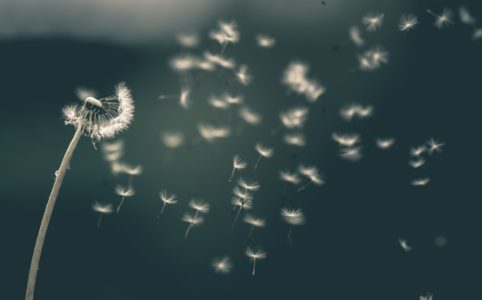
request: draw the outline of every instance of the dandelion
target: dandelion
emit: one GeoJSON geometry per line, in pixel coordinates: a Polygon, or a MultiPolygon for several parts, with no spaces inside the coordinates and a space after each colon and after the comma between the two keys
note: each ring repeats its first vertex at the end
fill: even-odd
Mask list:
{"type": "Polygon", "coordinates": [[[379,138],[377,139],[376,140],[376,144],[378,148],[385,150],[391,148],[395,142],[395,139],[391,138],[379,138]]]}
{"type": "Polygon", "coordinates": [[[303,63],[297,62],[293,62],[288,65],[283,74],[282,81],[283,85],[284,84],[292,91],[298,94],[305,96],[309,102],[314,102],[322,95],[326,92],[325,87],[321,85],[315,80],[308,78],[307,74],[309,70],[309,66],[303,63]]]}
{"type": "Polygon", "coordinates": [[[120,83],[116,87],[114,96],[97,99],[93,97],[89,97],[84,100],[82,105],[68,105],[63,110],[66,125],[73,125],[76,129],[75,133],[65,153],[59,168],[55,173],[55,179],[40,226],[34,249],[30,268],[26,293],[26,300],[33,300],[37,273],[44,241],[52,213],[65,175],[70,166],[70,162],[74,151],[82,135],[89,137],[94,143],[103,139],[112,138],[128,128],[133,119],[134,107],[130,91],[124,83],[120,83]]]}
{"type": "Polygon", "coordinates": [[[407,244],[409,243],[405,240],[400,238],[399,240],[398,238],[398,241],[402,249],[406,252],[408,252],[412,250],[412,247],[407,244]]]}
{"type": "Polygon", "coordinates": [[[236,171],[239,170],[245,169],[247,167],[247,163],[243,160],[237,155],[236,155],[233,157],[232,170],[230,177],[229,182],[231,182],[233,178],[236,171]]]}
{"type": "Polygon", "coordinates": [[[398,27],[400,31],[409,31],[415,28],[415,27],[418,23],[418,20],[416,16],[412,14],[408,14],[406,15],[402,15],[400,18],[399,24],[398,27]]]}
{"type": "Polygon", "coordinates": [[[475,25],[477,21],[471,14],[469,10],[464,6],[461,6],[459,9],[459,15],[461,22],[467,25],[475,25]]]}
{"type": "Polygon", "coordinates": [[[343,159],[354,162],[359,161],[362,157],[362,147],[344,147],[346,148],[342,148],[339,153],[339,156],[343,159]]]}
{"type": "Polygon", "coordinates": [[[428,293],[424,295],[421,295],[419,298],[419,300],[431,300],[433,299],[433,295],[428,293]]]}
{"type": "Polygon", "coordinates": [[[371,71],[379,68],[383,64],[389,63],[388,62],[388,52],[384,50],[380,47],[376,47],[369,50],[368,50],[358,57],[359,63],[359,68],[364,71],[371,71]]]}
{"type": "Polygon", "coordinates": [[[255,165],[254,168],[256,170],[260,161],[262,157],[266,158],[270,158],[272,157],[274,153],[274,149],[272,148],[270,148],[260,143],[256,143],[255,148],[259,155],[255,165]]]}
{"type": "Polygon", "coordinates": [[[306,144],[305,136],[301,133],[289,133],[284,135],[284,141],[286,144],[300,147],[304,147],[306,144]]]}
{"type": "Polygon", "coordinates": [[[233,207],[234,205],[233,212],[237,209],[239,209],[238,210],[236,215],[233,221],[232,226],[233,226],[238,222],[240,215],[241,214],[243,210],[248,210],[252,208],[252,198],[249,194],[247,197],[234,197],[232,201],[233,207]]]}
{"type": "Polygon", "coordinates": [[[300,226],[304,224],[305,222],[305,218],[302,210],[300,209],[294,209],[286,208],[286,207],[281,209],[281,215],[284,221],[288,223],[290,227],[288,232],[287,239],[289,243],[292,243],[293,237],[293,226],[300,226]]]}
{"type": "Polygon", "coordinates": [[[247,123],[251,125],[258,125],[260,124],[262,120],[262,116],[250,108],[246,106],[239,108],[239,116],[247,123]]]}
{"type": "Polygon", "coordinates": [[[230,105],[229,103],[225,101],[225,99],[215,96],[211,96],[208,101],[209,104],[215,108],[222,109],[226,109],[230,107],[230,105]]]}
{"type": "Polygon", "coordinates": [[[116,194],[120,196],[121,196],[121,200],[119,204],[116,209],[116,211],[118,214],[124,202],[126,197],[130,197],[134,196],[135,192],[132,186],[126,187],[119,185],[117,185],[115,189],[116,194]]]}
{"type": "Polygon", "coordinates": [[[426,177],[423,178],[414,179],[411,183],[413,186],[423,186],[427,185],[430,181],[430,178],[426,177]]]}
{"type": "Polygon", "coordinates": [[[101,224],[103,214],[104,215],[111,214],[113,211],[113,206],[110,204],[102,204],[98,202],[96,202],[92,205],[92,209],[96,212],[99,213],[99,217],[97,223],[97,228],[99,228],[101,224]]]}
{"type": "Polygon", "coordinates": [[[246,191],[255,191],[259,190],[261,186],[260,186],[258,182],[254,181],[248,181],[242,178],[239,178],[238,183],[238,185],[244,189],[246,191]]]}
{"type": "Polygon", "coordinates": [[[215,65],[218,65],[223,68],[227,69],[231,69],[235,68],[236,64],[234,60],[232,59],[227,58],[221,55],[219,55],[213,54],[209,52],[205,52],[204,54],[204,58],[209,62],[215,65]]]}
{"type": "Polygon", "coordinates": [[[256,36],[257,45],[262,48],[271,48],[275,45],[276,41],[274,38],[268,35],[262,34],[260,34],[256,36]]]}
{"type": "Polygon", "coordinates": [[[208,212],[209,212],[210,207],[209,203],[205,202],[206,201],[193,199],[189,202],[189,206],[196,211],[196,216],[198,213],[202,213],[204,214],[208,212]]]}
{"type": "Polygon", "coordinates": [[[225,52],[224,51],[226,46],[230,43],[234,44],[239,42],[240,36],[237,26],[235,21],[226,22],[228,21],[218,21],[218,29],[210,32],[209,37],[214,40],[218,42],[222,47],[221,53],[225,52]]]}
{"type": "Polygon", "coordinates": [[[259,260],[265,259],[267,257],[267,253],[265,252],[261,249],[254,249],[250,247],[248,247],[245,252],[245,253],[250,259],[250,260],[253,264],[252,275],[255,276],[256,268],[256,261],[259,260]]]}
{"type": "Polygon", "coordinates": [[[435,17],[435,21],[434,24],[438,29],[442,29],[450,24],[453,24],[453,19],[452,21],[453,13],[450,9],[444,8],[441,15],[439,15],[435,14],[432,10],[428,9],[426,11],[430,14],[435,17]]]}
{"type": "Polygon", "coordinates": [[[180,55],[170,59],[169,64],[172,70],[179,73],[185,73],[197,67],[198,62],[197,58],[191,55],[180,55]]]}
{"type": "Polygon", "coordinates": [[[177,35],[176,38],[178,42],[182,47],[189,48],[193,48],[199,45],[199,37],[197,34],[193,33],[181,33],[177,35]]]}
{"type": "Polygon", "coordinates": [[[361,47],[365,44],[365,43],[362,37],[361,38],[361,33],[358,27],[354,26],[350,28],[349,33],[350,39],[356,46],[361,47]]]}
{"type": "Polygon", "coordinates": [[[90,89],[83,87],[78,87],[75,91],[76,96],[82,101],[83,101],[89,97],[97,98],[97,94],[95,90],[90,89]]]}
{"type": "Polygon", "coordinates": [[[298,185],[301,181],[301,179],[297,173],[292,173],[288,171],[280,171],[279,174],[280,179],[283,181],[288,182],[294,185],[298,185]]]}
{"type": "Polygon", "coordinates": [[[409,165],[413,168],[418,168],[424,165],[425,164],[425,160],[423,158],[419,158],[414,160],[409,160],[409,165]]]}
{"type": "Polygon", "coordinates": [[[320,186],[324,184],[324,181],[322,180],[318,170],[315,166],[310,166],[300,165],[298,168],[299,173],[309,179],[308,183],[307,183],[299,188],[298,188],[297,192],[299,192],[303,190],[309,186],[310,184],[314,184],[320,186]]]}
{"type": "Polygon", "coordinates": [[[280,118],[282,123],[286,128],[291,129],[298,128],[302,128],[304,124],[307,119],[308,113],[308,109],[305,107],[294,107],[280,114],[280,118]]]}
{"type": "Polygon", "coordinates": [[[123,173],[127,174],[129,177],[128,186],[132,186],[133,182],[133,178],[142,174],[143,172],[143,167],[140,165],[124,165],[122,172],[123,173]]]}
{"type": "Polygon", "coordinates": [[[378,14],[376,15],[368,15],[364,17],[363,16],[362,22],[366,27],[368,31],[375,31],[381,26],[383,22],[384,14],[378,14]]]}
{"type": "Polygon", "coordinates": [[[261,228],[265,226],[266,222],[265,220],[261,218],[257,218],[251,215],[246,215],[244,219],[244,222],[250,225],[251,225],[250,231],[248,236],[248,240],[251,240],[252,237],[254,232],[255,228],[261,228]]]}
{"type": "Polygon", "coordinates": [[[356,134],[345,134],[333,133],[331,138],[341,146],[344,146],[349,147],[353,146],[359,142],[360,142],[360,136],[356,134]]]}
{"type": "Polygon", "coordinates": [[[248,69],[247,65],[241,65],[238,72],[235,73],[235,75],[238,81],[243,85],[248,86],[252,79],[252,76],[248,73],[248,69]]]}
{"type": "Polygon", "coordinates": [[[184,142],[184,136],[181,132],[175,131],[164,131],[161,135],[161,139],[164,145],[169,148],[174,149],[180,147],[184,142]]]}
{"type": "Polygon", "coordinates": [[[229,256],[225,256],[225,257],[213,259],[212,266],[216,273],[226,274],[230,273],[233,265],[229,256]]]}
{"type": "Polygon", "coordinates": [[[197,215],[192,215],[188,213],[187,213],[183,216],[182,220],[187,223],[189,224],[185,232],[185,238],[188,238],[190,231],[193,226],[199,226],[204,220],[201,216],[197,215]]]}
{"type": "Polygon", "coordinates": [[[359,104],[351,104],[344,107],[340,110],[340,114],[345,120],[350,121],[354,118],[357,117],[361,119],[364,118],[370,117],[373,113],[373,107],[369,105],[364,106],[359,104]]]}
{"type": "Polygon", "coordinates": [[[413,156],[417,157],[424,153],[427,149],[426,146],[422,145],[420,146],[419,146],[411,148],[409,152],[411,156],[413,156]]]}
{"type": "Polygon", "coordinates": [[[435,152],[442,152],[442,148],[445,144],[438,141],[433,138],[432,138],[427,141],[428,149],[429,154],[433,154],[435,152]]]}
{"type": "Polygon", "coordinates": [[[204,123],[200,123],[199,125],[198,123],[198,131],[202,138],[208,142],[212,143],[213,142],[219,139],[229,137],[229,136],[231,132],[229,128],[227,127],[219,126],[215,126],[208,124],[204,123]]]}
{"type": "Polygon", "coordinates": [[[169,205],[173,205],[177,203],[176,195],[174,194],[170,194],[166,191],[164,190],[159,193],[159,196],[163,204],[161,209],[160,214],[163,214],[164,211],[166,206],[169,205]]]}
{"type": "Polygon", "coordinates": [[[183,87],[180,92],[179,101],[180,106],[184,108],[184,109],[188,109],[189,108],[191,104],[190,95],[191,91],[190,88],[186,87],[183,87]]]}

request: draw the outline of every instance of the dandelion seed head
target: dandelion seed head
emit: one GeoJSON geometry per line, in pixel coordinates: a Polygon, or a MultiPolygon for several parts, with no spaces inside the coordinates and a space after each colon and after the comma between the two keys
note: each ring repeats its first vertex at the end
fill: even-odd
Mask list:
{"type": "Polygon", "coordinates": [[[256,151],[263,157],[265,158],[269,158],[273,156],[274,152],[274,149],[266,146],[260,143],[256,143],[255,146],[256,151]]]}
{"type": "Polygon", "coordinates": [[[364,71],[370,71],[378,69],[383,64],[389,63],[388,62],[388,52],[384,50],[379,46],[368,50],[358,57],[359,63],[359,68],[364,71]]]}
{"type": "Polygon", "coordinates": [[[411,14],[401,15],[399,22],[398,27],[400,31],[409,31],[415,28],[415,27],[418,23],[418,19],[415,15],[411,14]]]}
{"type": "Polygon", "coordinates": [[[262,34],[260,34],[256,36],[257,45],[262,48],[271,48],[275,45],[276,41],[274,38],[268,35],[262,34]]]}
{"type": "Polygon", "coordinates": [[[215,126],[208,124],[204,123],[200,123],[199,125],[198,123],[198,131],[203,139],[207,141],[208,142],[213,142],[219,139],[229,137],[231,132],[229,128],[227,127],[219,126],[215,126]]]}
{"type": "Polygon", "coordinates": [[[113,211],[113,205],[109,204],[104,204],[97,202],[96,202],[92,205],[92,209],[96,212],[100,213],[101,214],[111,214],[113,211]]]}
{"type": "Polygon", "coordinates": [[[140,165],[130,166],[132,165],[125,165],[123,172],[131,176],[137,176],[143,173],[143,167],[140,165]]]}
{"type": "Polygon", "coordinates": [[[250,197],[248,198],[244,198],[234,197],[231,202],[232,205],[239,207],[243,207],[243,209],[248,210],[252,208],[253,204],[253,203],[250,197]]]}
{"type": "Polygon", "coordinates": [[[284,142],[289,145],[301,147],[304,147],[306,144],[305,136],[301,133],[289,133],[284,135],[284,142]]]}
{"type": "Polygon", "coordinates": [[[239,170],[239,169],[243,169],[247,167],[247,163],[243,160],[237,155],[236,154],[233,158],[233,168],[239,170]]]}
{"type": "Polygon", "coordinates": [[[128,128],[133,118],[134,110],[134,106],[132,97],[130,91],[124,83],[121,83],[116,86],[115,95],[97,99],[90,97],[85,99],[83,105],[68,105],[63,110],[66,125],[82,126],[82,132],[93,140],[98,141],[105,139],[111,138],[128,128]]]}
{"type": "Polygon", "coordinates": [[[345,147],[341,149],[339,153],[339,156],[343,159],[354,162],[358,161],[363,157],[362,152],[362,148],[360,147],[345,147]]]}
{"type": "Polygon", "coordinates": [[[215,108],[222,109],[227,109],[230,107],[230,103],[229,103],[222,98],[215,96],[211,96],[208,101],[209,104],[215,108]]]}
{"type": "Polygon", "coordinates": [[[357,134],[347,134],[333,133],[331,138],[341,146],[345,146],[350,147],[360,142],[360,136],[357,134]]]}
{"type": "Polygon", "coordinates": [[[255,227],[261,228],[265,226],[266,222],[265,223],[265,219],[259,218],[257,218],[251,215],[247,214],[244,219],[244,222],[255,227]]]}
{"type": "Polygon", "coordinates": [[[205,202],[206,201],[193,199],[189,202],[189,206],[193,209],[201,213],[205,213],[209,212],[210,207],[209,203],[205,202]]]}
{"type": "Polygon", "coordinates": [[[281,113],[280,116],[281,121],[284,126],[289,129],[298,128],[302,128],[307,119],[308,114],[309,110],[305,107],[295,107],[281,113]]]}
{"type": "Polygon", "coordinates": [[[435,152],[442,152],[442,147],[446,144],[441,142],[440,142],[433,138],[432,138],[427,141],[428,150],[429,154],[433,154],[435,152]]]}
{"type": "Polygon", "coordinates": [[[238,42],[239,42],[240,36],[239,32],[237,28],[237,23],[234,21],[224,21],[220,20],[218,23],[218,29],[214,30],[211,31],[209,35],[210,38],[218,42],[219,44],[224,45],[231,43],[234,44],[238,42]]]}
{"type": "Polygon", "coordinates": [[[115,189],[116,194],[123,197],[130,197],[135,195],[135,191],[132,186],[126,187],[121,185],[117,185],[115,189]]]}
{"type": "Polygon", "coordinates": [[[424,159],[420,157],[421,158],[418,158],[414,160],[409,160],[409,165],[413,168],[418,168],[424,165],[425,164],[425,160],[424,159]]]}
{"type": "Polygon", "coordinates": [[[367,30],[370,31],[375,31],[379,28],[380,28],[383,22],[384,16],[384,14],[370,14],[363,17],[362,22],[366,27],[367,30]]]}
{"type": "Polygon", "coordinates": [[[318,176],[319,172],[318,168],[315,166],[310,166],[301,164],[301,165],[298,166],[298,170],[300,174],[304,176],[309,178],[313,176],[318,176]]]}
{"type": "Polygon", "coordinates": [[[226,274],[230,273],[233,266],[233,265],[230,258],[227,256],[220,258],[213,259],[212,266],[216,273],[226,274]]]}
{"type": "Polygon", "coordinates": [[[190,97],[191,89],[188,87],[183,87],[180,92],[179,101],[180,106],[186,109],[188,109],[189,108],[191,104],[190,97]]]}
{"type": "Polygon", "coordinates": [[[293,225],[303,225],[305,222],[305,220],[303,212],[301,209],[294,209],[286,208],[286,207],[281,209],[281,215],[282,217],[288,224],[293,225]]]}
{"type": "Polygon", "coordinates": [[[453,13],[450,9],[446,8],[445,7],[440,15],[436,14],[429,9],[426,9],[428,13],[435,17],[435,19],[434,26],[439,29],[442,29],[453,23],[452,16],[453,18],[453,13]]]}
{"type": "Polygon", "coordinates": [[[241,65],[238,71],[234,73],[237,79],[241,84],[246,86],[249,85],[253,78],[248,72],[248,68],[247,65],[241,65]]]}
{"type": "Polygon", "coordinates": [[[359,104],[353,103],[355,104],[351,104],[347,105],[340,110],[340,114],[342,118],[348,121],[350,121],[356,117],[361,119],[369,117],[373,114],[373,106],[368,105],[364,106],[359,104]]]}
{"type": "Polygon", "coordinates": [[[196,68],[197,64],[197,60],[194,56],[190,55],[181,55],[171,58],[171,59],[169,63],[170,67],[175,71],[181,73],[183,73],[193,69],[196,68]]]}

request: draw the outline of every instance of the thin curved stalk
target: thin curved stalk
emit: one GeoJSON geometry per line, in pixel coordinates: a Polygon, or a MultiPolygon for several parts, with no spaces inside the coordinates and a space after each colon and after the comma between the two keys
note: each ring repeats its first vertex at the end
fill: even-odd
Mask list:
{"type": "Polygon", "coordinates": [[[48,200],[42,219],[36,241],[30,267],[25,299],[28,300],[33,300],[37,274],[42,251],[45,238],[49,224],[57,198],[64,178],[66,173],[69,168],[71,159],[75,149],[82,134],[82,124],[79,124],[62,160],[60,167],[56,173],[56,177],[51,191],[48,200]]]}

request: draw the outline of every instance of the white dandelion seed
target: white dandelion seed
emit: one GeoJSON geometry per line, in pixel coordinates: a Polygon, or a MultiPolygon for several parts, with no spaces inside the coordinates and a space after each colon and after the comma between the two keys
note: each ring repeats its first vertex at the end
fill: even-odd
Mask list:
{"type": "Polygon", "coordinates": [[[409,165],[413,168],[418,168],[424,165],[425,164],[425,160],[424,159],[420,157],[421,158],[418,158],[414,160],[409,160],[409,165]]]}
{"type": "Polygon", "coordinates": [[[265,219],[259,218],[257,218],[249,214],[245,216],[244,221],[246,223],[250,225],[251,225],[251,227],[248,236],[248,240],[251,240],[254,233],[255,228],[261,228],[265,226],[266,224],[266,223],[265,219]]]}
{"type": "Polygon", "coordinates": [[[257,191],[261,188],[260,184],[256,181],[250,181],[246,180],[243,178],[239,178],[238,181],[238,185],[246,191],[250,191],[252,192],[257,191]]]}
{"type": "Polygon", "coordinates": [[[413,186],[423,186],[427,185],[430,181],[430,178],[426,177],[423,178],[414,179],[411,183],[413,186]]]}
{"type": "Polygon", "coordinates": [[[169,148],[173,149],[178,148],[184,143],[184,136],[182,132],[176,131],[164,131],[161,135],[161,139],[164,145],[169,148]]]}
{"type": "Polygon", "coordinates": [[[279,174],[279,178],[283,181],[290,183],[294,185],[298,185],[301,181],[301,179],[299,175],[295,172],[284,171],[280,171],[279,174]]]}
{"type": "Polygon", "coordinates": [[[256,261],[259,260],[265,259],[267,257],[267,253],[265,252],[261,249],[256,249],[249,247],[248,247],[245,252],[245,253],[250,259],[250,260],[253,264],[252,275],[255,276],[256,268],[256,261]]]}
{"type": "Polygon", "coordinates": [[[367,30],[370,31],[375,31],[379,28],[380,28],[383,22],[384,16],[384,14],[378,14],[374,15],[370,14],[363,17],[362,22],[366,27],[367,30]]]}
{"type": "Polygon", "coordinates": [[[108,142],[106,141],[101,144],[101,149],[105,160],[112,163],[113,162],[119,161],[122,157],[124,153],[124,142],[121,140],[116,140],[118,141],[108,142]]]}
{"type": "Polygon", "coordinates": [[[104,204],[97,202],[96,202],[92,205],[92,209],[96,212],[99,213],[99,217],[97,223],[97,228],[99,228],[101,224],[103,214],[104,215],[111,214],[113,211],[113,206],[110,204],[104,204]]]}
{"type": "Polygon", "coordinates": [[[309,110],[305,107],[293,107],[295,108],[291,108],[285,112],[280,113],[280,118],[283,125],[284,126],[289,129],[300,128],[302,128],[305,123],[306,122],[309,110]]]}
{"type": "Polygon", "coordinates": [[[204,54],[204,58],[209,62],[215,65],[217,65],[223,68],[227,69],[231,69],[235,68],[236,64],[234,60],[232,59],[227,58],[221,55],[219,55],[213,54],[209,52],[205,52],[204,54]]]}
{"type": "Polygon", "coordinates": [[[248,189],[241,189],[240,186],[235,186],[233,189],[233,194],[237,197],[235,198],[239,198],[242,200],[252,200],[252,196],[249,191],[248,189]]]}
{"type": "Polygon", "coordinates": [[[482,28],[477,28],[476,30],[475,28],[472,36],[472,39],[473,41],[478,40],[482,38],[482,28]]]}
{"type": "Polygon", "coordinates": [[[411,14],[401,15],[399,22],[398,27],[400,31],[409,31],[415,28],[415,27],[418,23],[418,19],[415,15],[411,14]]]}
{"type": "Polygon", "coordinates": [[[357,134],[345,134],[333,133],[331,138],[341,146],[345,146],[350,147],[360,142],[360,136],[357,134]]]}
{"type": "Polygon", "coordinates": [[[186,213],[181,220],[189,224],[185,232],[185,238],[188,238],[190,232],[192,228],[192,227],[201,225],[203,223],[204,219],[200,216],[195,214],[196,215],[192,215],[188,213],[186,213]]]}
{"type": "Polygon", "coordinates": [[[223,95],[223,97],[224,101],[230,105],[239,105],[243,103],[244,102],[244,98],[241,96],[233,96],[228,93],[227,93],[223,95]]]}
{"type": "Polygon", "coordinates": [[[125,200],[125,198],[134,196],[135,195],[135,191],[132,186],[127,187],[119,185],[117,185],[115,189],[116,194],[120,196],[121,196],[121,200],[119,204],[116,209],[116,211],[118,214],[125,200]]]}
{"type": "Polygon", "coordinates": [[[369,117],[373,114],[373,106],[368,105],[364,106],[363,105],[354,103],[355,104],[351,104],[347,105],[340,110],[340,114],[342,118],[348,121],[350,121],[354,118],[356,117],[361,119],[369,117]]]}
{"type": "Polygon", "coordinates": [[[198,34],[194,33],[180,33],[176,35],[176,39],[179,44],[183,47],[188,48],[193,48],[198,46],[199,42],[199,38],[198,34]]]}
{"type": "Polygon", "coordinates": [[[205,213],[209,212],[210,207],[209,203],[206,202],[202,200],[193,199],[189,202],[189,206],[196,211],[196,214],[201,213],[205,214],[205,213]]]}
{"type": "Polygon", "coordinates": [[[339,155],[341,158],[349,161],[356,162],[363,158],[362,151],[362,147],[345,147],[340,150],[339,155]]]}
{"type": "Polygon", "coordinates": [[[395,139],[393,138],[377,138],[376,140],[376,144],[378,148],[385,150],[389,149],[394,145],[395,141],[395,139]]]}
{"type": "Polygon", "coordinates": [[[459,9],[459,15],[461,22],[467,25],[475,25],[477,21],[471,14],[469,10],[464,6],[461,6],[459,9]]]}
{"type": "Polygon", "coordinates": [[[71,159],[80,138],[83,134],[89,137],[94,143],[104,139],[112,138],[128,128],[133,119],[134,111],[134,104],[130,91],[124,83],[121,83],[116,86],[114,95],[108,97],[97,99],[90,96],[84,100],[83,105],[72,105],[66,106],[63,110],[66,125],[73,125],[76,129],[73,137],[64,155],[59,168],[55,173],[55,180],[42,218],[31,261],[25,297],[25,299],[32,300],[34,296],[34,292],[38,268],[45,238],[53,210],[65,175],[70,166],[71,159]]]}
{"type": "Polygon", "coordinates": [[[212,267],[216,273],[226,274],[230,273],[233,266],[233,265],[229,256],[224,256],[226,257],[219,258],[215,258],[212,263],[212,267]]]}
{"type": "Polygon", "coordinates": [[[361,33],[358,27],[354,26],[352,26],[349,31],[350,40],[357,46],[360,47],[364,46],[365,43],[361,35],[361,33]]]}
{"type": "Polygon", "coordinates": [[[425,145],[420,145],[422,146],[412,147],[409,152],[411,156],[419,157],[421,155],[426,151],[427,151],[427,149],[425,145]]]}
{"type": "Polygon", "coordinates": [[[232,170],[230,177],[228,181],[231,182],[233,178],[236,171],[239,170],[245,169],[247,167],[247,163],[243,160],[237,155],[236,155],[233,157],[232,170]]]}
{"type": "Polygon", "coordinates": [[[431,300],[433,299],[433,295],[428,293],[427,294],[419,296],[419,300],[431,300]]]}
{"type": "Polygon", "coordinates": [[[262,48],[271,48],[275,45],[276,41],[275,38],[272,37],[268,35],[262,34],[260,34],[256,36],[256,41],[258,46],[262,48]]]}
{"type": "Polygon", "coordinates": [[[306,144],[305,136],[301,133],[289,133],[284,135],[284,142],[289,145],[301,147],[304,147],[306,144]]]}
{"type": "Polygon", "coordinates": [[[244,106],[239,109],[239,114],[240,118],[244,120],[247,124],[254,125],[252,126],[259,125],[262,121],[262,116],[258,113],[254,111],[250,108],[246,106],[244,106]]]}
{"type": "Polygon", "coordinates": [[[302,210],[300,209],[292,209],[285,207],[281,209],[281,215],[284,221],[288,223],[289,224],[289,228],[287,238],[288,243],[292,244],[293,238],[293,226],[300,226],[304,224],[305,222],[305,218],[302,210]]]}
{"type": "Polygon", "coordinates": [[[307,188],[310,184],[314,184],[320,186],[324,184],[324,182],[321,178],[321,176],[317,167],[313,166],[299,165],[298,170],[300,174],[308,178],[309,180],[306,184],[297,189],[297,193],[307,188]]]}
{"type": "Polygon", "coordinates": [[[215,126],[205,123],[202,123],[198,124],[198,131],[202,138],[206,141],[210,143],[214,142],[219,139],[224,138],[226,138],[230,136],[231,131],[229,127],[219,126],[215,126]]]}
{"type": "Polygon", "coordinates": [[[370,71],[378,69],[383,64],[387,64],[388,62],[388,52],[384,50],[379,46],[368,50],[358,57],[359,63],[359,68],[364,71],[370,71]]]}
{"type": "Polygon", "coordinates": [[[442,147],[446,144],[441,142],[440,142],[436,140],[433,138],[432,138],[427,141],[428,150],[429,154],[433,154],[435,152],[442,152],[442,147]]]}
{"type": "Polygon", "coordinates": [[[173,205],[177,203],[176,195],[174,194],[170,194],[165,190],[164,190],[159,193],[159,196],[163,204],[161,209],[160,214],[163,214],[164,211],[166,206],[169,205],[173,205]]]}
{"type": "Polygon", "coordinates": [[[234,226],[238,221],[241,214],[243,210],[247,210],[251,209],[253,204],[252,201],[252,196],[248,194],[247,190],[246,192],[247,196],[243,197],[237,196],[232,199],[233,210],[232,213],[234,213],[238,208],[238,210],[234,219],[233,218],[232,226],[234,226]]]}
{"type": "Polygon", "coordinates": [[[191,105],[190,95],[191,91],[192,90],[188,87],[183,87],[180,92],[179,101],[180,106],[184,108],[184,109],[188,109],[191,105]]]}
{"type": "Polygon", "coordinates": [[[410,246],[409,246],[407,241],[403,239],[399,238],[401,239],[398,239],[398,243],[399,242],[401,248],[406,252],[408,252],[412,250],[413,248],[410,246]]]}
{"type": "Polygon", "coordinates": [[[179,73],[186,73],[186,72],[196,68],[197,66],[198,60],[195,56],[189,55],[184,54],[182,55],[176,56],[170,59],[169,64],[172,70],[179,73]]]}
{"type": "Polygon", "coordinates": [[[235,75],[237,79],[241,84],[246,86],[249,85],[253,78],[248,72],[248,68],[247,65],[242,65],[238,68],[240,69],[236,72],[235,71],[235,75]]]}
{"type": "Polygon", "coordinates": [[[234,44],[239,42],[240,36],[239,32],[237,28],[237,23],[234,21],[222,21],[222,20],[218,22],[218,29],[211,31],[209,35],[210,38],[218,42],[222,47],[221,53],[224,53],[225,48],[229,43],[234,44]]]}
{"type": "Polygon", "coordinates": [[[428,9],[426,11],[430,14],[435,17],[435,19],[434,26],[438,28],[438,29],[442,29],[447,26],[448,26],[453,23],[452,16],[453,18],[453,13],[450,9],[446,8],[444,8],[441,15],[435,14],[432,10],[428,9]]]}
{"type": "Polygon", "coordinates": [[[309,66],[306,64],[298,62],[291,62],[285,70],[282,77],[282,83],[288,87],[292,92],[305,96],[309,102],[314,102],[322,95],[326,92],[326,88],[318,83],[316,80],[310,79],[306,76],[309,70],[309,66]]]}
{"type": "Polygon", "coordinates": [[[229,108],[230,107],[230,103],[229,103],[223,98],[216,96],[212,96],[208,99],[208,103],[215,108],[224,110],[229,108]]]}
{"type": "Polygon", "coordinates": [[[256,143],[255,146],[255,148],[259,155],[254,167],[255,171],[256,170],[262,157],[265,158],[270,158],[272,157],[274,153],[274,149],[266,146],[260,143],[256,143]]]}

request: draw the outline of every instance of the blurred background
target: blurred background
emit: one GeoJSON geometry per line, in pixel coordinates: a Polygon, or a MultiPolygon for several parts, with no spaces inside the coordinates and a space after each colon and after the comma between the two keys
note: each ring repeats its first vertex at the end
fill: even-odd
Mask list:
{"type": "Polygon", "coordinates": [[[80,86],[95,90],[102,96],[112,95],[116,83],[124,80],[131,89],[137,108],[131,128],[119,137],[125,141],[125,161],[143,166],[145,172],[134,179],[135,196],[128,199],[119,214],[106,215],[100,228],[96,228],[97,216],[90,206],[96,201],[118,204],[119,198],[114,192],[116,184],[126,184],[126,177],[113,176],[99,149],[95,151],[89,138],[82,138],[67,174],[48,231],[37,280],[36,299],[201,299],[415,299],[429,292],[437,299],[480,299],[481,242],[480,167],[479,147],[481,98],[480,81],[482,40],[472,40],[473,27],[462,24],[456,13],[452,25],[441,31],[433,26],[434,18],[425,9],[440,13],[446,6],[455,12],[464,4],[475,18],[482,19],[481,1],[457,1],[295,0],[158,0],[102,0],[68,1],[0,0],[1,147],[0,214],[1,234],[0,299],[23,299],[31,256],[41,218],[58,166],[75,130],[63,124],[61,109],[67,104],[79,102],[74,90],[80,86]],[[175,99],[159,100],[159,95],[179,94],[180,78],[169,66],[169,60],[178,54],[220,50],[208,36],[219,20],[236,20],[241,34],[240,43],[228,46],[224,54],[249,67],[254,79],[248,87],[230,83],[225,73],[208,74],[195,83],[191,109],[183,109],[175,99]],[[233,183],[227,183],[234,154],[238,154],[251,165],[241,176],[255,179],[261,184],[252,213],[267,220],[266,227],[256,231],[252,243],[263,247],[269,256],[258,264],[256,277],[251,276],[251,265],[244,253],[249,227],[242,222],[233,227],[230,203],[233,183]],[[348,32],[353,24],[363,28],[361,20],[367,13],[384,13],[383,25],[377,32],[363,32],[368,46],[382,46],[389,54],[389,63],[370,73],[359,70],[357,56],[365,51],[350,43],[348,32]],[[310,64],[309,77],[318,79],[328,90],[313,105],[281,84],[282,71],[294,59],[310,64]],[[311,108],[304,131],[308,145],[294,148],[283,143],[282,134],[270,134],[280,126],[279,113],[299,104],[311,108]],[[227,92],[243,95],[247,105],[264,116],[260,126],[245,125],[235,111],[219,111],[206,104],[209,96],[227,92]],[[327,184],[321,187],[312,186],[301,192],[279,181],[278,172],[283,169],[293,170],[301,163],[318,165],[327,184]],[[339,149],[331,137],[332,131],[360,133],[365,157],[357,163],[338,158],[339,149]],[[440,155],[432,155],[424,167],[414,170],[408,165],[409,149],[433,137],[447,144],[440,155]],[[181,220],[191,198],[203,198],[212,205],[203,225],[193,228],[189,239],[183,238],[186,225],[181,220]],[[292,246],[286,242],[288,226],[280,217],[281,206],[301,207],[306,214],[307,224],[296,229],[292,246]],[[231,127],[232,136],[214,143],[201,142],[196,126],[201,122],[231,127]],[[374,105],[374,116],[348,123],[340,117],[339,109],[352,102],[374,105]],[[211,267],[212,259],[229,254],[235,266],[229,275],[216,274],[211,267]],[[256,172],[251,168],[258,157],[253,145],[260,141],[275,148],[274,158],[262,160],[256,172]],[[185,144],[173,150],[162,143],[161,134],[167,130],[183,132],[185,144]],[[396,27],[401,14],[416,13],[420,23],[412,32],[400,32],[396,27]],[[163,188],[178,196],[179,202],[158,218],[161,203],[158,194],[163,188]],[[176,39],[177,33],[199,33],[200,44],[194,49],[181,48],[176,39]],[[257,47],[255,37],[263,32],[276,38],[276,45],[269,50],[257,47]],[[395,146],[386,152],[376,148],[374,139],[387,136],[396,138],[395,146]],[[412,179],[427,176],[432,180],[425,188],[409,185],[412,179]],[[397,239],[406,239],[413,250],[405,253],[397,239]]]}

